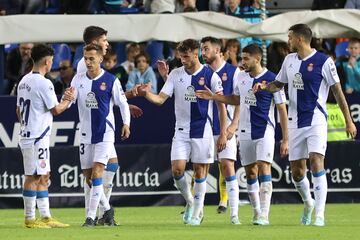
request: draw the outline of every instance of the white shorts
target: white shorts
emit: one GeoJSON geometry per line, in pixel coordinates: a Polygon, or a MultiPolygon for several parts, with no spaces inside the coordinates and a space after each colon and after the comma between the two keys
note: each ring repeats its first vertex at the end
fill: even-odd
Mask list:
{"type": "Polygon", "coordinates": [[[219,137],[218,135],[216,136],[214,136],[214,143],[215,153],[214,151],[215,160],[219,161],[220,160],[221,162],[221,159],[228,159],[236,161],[237,157],[237,145],[235,133],[232,138],[226,142],[226,148],[220,152],[218,154],[217,149],[217,141],[219,137]]]}
{"type": "Polygon", "coordinates": [[[313,126],[299,128],[295,128],[289,129],[289,161],[292,161],[302,159],[306,159],[310,156],[308,154],[312,152],[322,154],[324,157],[325,155],[327,144],[327,125],[317,125],[313,126]]]}
{"type": "Polygon", "coordinates": [[[259,160],[271,163],[273,162],[274,150],[275,143],[274,130],[272,127],[267,127],[263,138],[258,139],[254,140],[241,140],[240,138],[240,144],[239,148],[240,152],[240,157],[242,166],[246,166],[255,163],[259,160]]]}
{"type": "Polygon", "coordinates": [[[212,136],[208,138],[189,138],[189,133],[185,133],[180,131],[176,131],[172,141],[171,154],[171,161],[176,160],[184,160],[189,161],[190,158],[192,163],[209,164],[214,162],[214,141],[212,136]]]}
{"type": "Polygon", "coordinates": [[[114,144],[113,144],[112,148],[110,150],[109,155],[109,159],[117,158],[117,154],[114,144]]]}
{"type": "Polygon", "coordinates": [[[100,143],[92,144],[85,144],[81,143],[79,147],[80,159],[81,169],[89,169],[93,167],[93,162],[101,163],[105,165],[107,165],[108,161],[110,158],[110,153],[113,151],[114,147],[114,143],[112,142],[98,142],[100,143]]]}
{"type": "Polygon", "coordinates": [[[49,140],[49,136],[44,136],[41,140],[31,139],[22,139],[19,143],[23,157],[23,162],[25,175],[46,175],[50,170],[50,157],[49,140]]]}

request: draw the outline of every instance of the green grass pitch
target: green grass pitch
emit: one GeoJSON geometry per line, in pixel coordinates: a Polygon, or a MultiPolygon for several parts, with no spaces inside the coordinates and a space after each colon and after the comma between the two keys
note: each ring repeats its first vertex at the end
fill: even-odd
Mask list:
{"type": "Polygon", "coordinates": [[[252,211],[249,205],[240,207],[239,215],[242,225],[236,226],[230,225],[228,213],[220,215],[216,213],[216,206],[206,206],[204,222],[198,227],[183,225],[180,213],[184,209],[180,206],[168,207],[138,207],[116,208],[116,220],[122,225],[118,227],[104,227],[84,228],[80,227],[84,220],[84,208],[72,208],[52,209],[52,215],[63,222],[71,224],[71,228],[61,229],[26,229],[23,225],[23,209],[0,210],[0,239],[29,239],[33,240],[44,239],[57,239],[61,240],[74,239],[91,239],[106,240],[111,239],[134,240],[173,240],[177,239],[186,240],[207,240],[211,239],[222,240],[233,240],[237,239],[252,240],[264,239],[271,240],[335,240],[360,239],[360,204],[328,204],[326,214],[326,226],[322,228],[311,226],[300,226],[299,221],[302,205],[279,204],[271,206],[270,226],[251,226],[252,211]]]}

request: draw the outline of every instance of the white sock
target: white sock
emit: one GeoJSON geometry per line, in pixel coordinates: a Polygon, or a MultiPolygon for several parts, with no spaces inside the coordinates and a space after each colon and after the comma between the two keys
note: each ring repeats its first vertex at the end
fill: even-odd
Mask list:
{"type": "MultiPolygon", "coordinates": [[[[112,191],[113,185],[113,180],[117,170],[119,166],[118,167],[118,163],[110,163],[112,164],[108,164],[104,172],[103,177],[104,196],[105,196],[109,203],[112,191]]],[[[99,212],[99,217],[101,218],[106,210],[106,205],[103,204],[104,200],[102,199],[100,203],[99,212]]]]}
{"type": "Polygon", "coordinates": [[[188,205],[193,205],[194,199],[189,186],[184,175],[178,178],[174,178],[175,184],[177,188],[181,193],[188,205]]]}
{"type": "Polygon", "coordinates": [[[254,216],[259,216],[261,213],[260,205],[259,188],[259,183],[257,179],[248,179],[247,182],[247,188],[250,201],[251,204],[254,212],[254,216]]]}
{"type": "Polygon", "coordinates": [[[264,176],[259,176],[260,182],[260,200],[261,216],[268,220],[269,213],[271,201],[272,191],[273,185],[272,187],[272,182],[271,175],[262,175],[264,176]]]}
{"type": "Polygon", "coordinates": [[[230,217],[234,216],[238,216],[239,197],[239,188],[236,176],[229,176],[231,177],[226,177],[226,187],[228,195],[229,206],[230,210],[230,217]]]}
{"type": "Polygon", "coordinates": [[[315,217],[319,217],[324,218],[325,207],[327,195],[327,190],[328,188],[326,174],[325,169],[321,171],[313,174],[312,182],[313,182],[315,201],[315,217]]]}
{"type": "Polygon", "coordinates": [[[48,191],[46,190],[44,191],[37,191],[37,199],[36,197],[37,208],[39,209],[40,217],[43,218],[50,218],[51,216],[50,212],[49,205],[48,191]]]}
{"type": "Polygon", "coordinates": [[[206,177],[199,179],[195,179],[194,188],[194,207],[193,214],[192,218],[197,218],[200,216],[200,212],[202,212],[203,211],[205,194],[206,192],[206,177]]]}
{"type": "Polygon", "coordinates": [[[23,189],[23,193],[24,211],[25,219],[28,220],[34,220],[36,215],[35,216],[36,206],[36,191],[23,189]]]}
{"type": "Polygon", "coordinates": [[[85,206],[85,215],[86,217],[89,210],[89,208],[90,194],[91,188],[87,183],[85,179],[84,181],[84,190],[85,206]]]}
{"type": "Polygon", "coordinates": [[[310,206],[313,204],[310,189],[310,184],[308,179],[306,175],[305,175],[303,179],[301,181],[297,182],[293,179],[293,180],[295,187],[302,198],[303,201],[306,206],[310,206]]]}
{"type": "Polygon", "coordinates": [[[103,194],[103,189],[102,178],[96,178],[92,180],[92,187],[90,191],[90,195],[89,208],[87,216],[88,217],[92,218],[94,220],[96,216],[96,212],[99,205],[100,200],[103,194]]]}

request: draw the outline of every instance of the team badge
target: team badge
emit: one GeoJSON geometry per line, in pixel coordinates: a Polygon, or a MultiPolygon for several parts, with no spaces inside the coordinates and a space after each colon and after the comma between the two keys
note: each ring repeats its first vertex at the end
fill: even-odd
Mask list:
{"type": "Polygon", "coordinates": [[[309,65],[308,63],[307,69],[309,72],[313,71],[314,65],[315,64],[311,63],[309,65]]]}
{"type": "Polygon", "coordinates": [[[107,87],[106,83],[104,82],[103,81],[100,85],[100,89],[103,91],[105,91],[107,87]]]}
{"type": "Polygon", "coordinates": [[[200,77],[199,81],[198,82],[200,86],[203,86],[205,84],[205,80],[204,77],[200,77]]]}
{"type": "Polygon", "coordinates": [[[228,77],[226,72],[224,72],[221,78],[222,80],[223,81],[229,80],[228,79],[228,77]]]}
{"type": "Polygon", "coordinates": [[[261,83],[261,84],[266,85],[267,83],[267,81],[266,80],[262,80],[261,83]]]}
{"type": "Polygon", "coordinates": [[[46,166],[46,164],[45,160],[42,160],[40,163],[40,167],[43,168],[47,167],[46,166]]]}

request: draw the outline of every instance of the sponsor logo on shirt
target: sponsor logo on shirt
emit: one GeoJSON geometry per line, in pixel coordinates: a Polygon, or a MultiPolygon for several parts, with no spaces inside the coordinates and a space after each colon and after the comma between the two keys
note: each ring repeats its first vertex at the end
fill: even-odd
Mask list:
{"type": "Polygon", "coordinates": [[[23,83],[19,85],[19,91],[22,90],[27,90],[29,93],[31,91],[31,87],[27,84],[25,83],[23,83]]]}
{"type": "Polygon", "coordinates": [[[314,64],[313,63],[310,63],[309,65],[308,63],[307,70],[308,71],[310,72],[313,71],[314,67],[314,64]]]}
{"type": "Polygon", "coordinates": [[[255,95],[252,90],[251,88],[250,90],[249,88],[248,93],[245,97],[245,104],[246,104],[250,106],[257,106],[257,100],[255,95]]]}
{"type": "Polygon", "coordinates": [[[185,94],[185,101],[193,102],[197,102],[197,99],[195,93],[195,89],[192,85],[187,87],[187,92],[185,94]]]}
{"type": "Polygon", "coordinates": [[[103,81],[100,85],[100,90],[105,91],[107,87],[106,83],[104,82],[103,81]]]}
{"type": "Polygon", "coordinates": [[[304,90],[304,83],[302,79],[302,74],[300,73],[296,73],[295,76],[293,83],[293,87],[298,90],[304,90]]]}
{"type": "Polygon", "coordinates": [[[85,101],[86,105],[87,108],[96,109],[98,109],[98,103],[95,97],[95,93],[93,92],[89,92],[87,95],[87,97],[85,101]]]}

